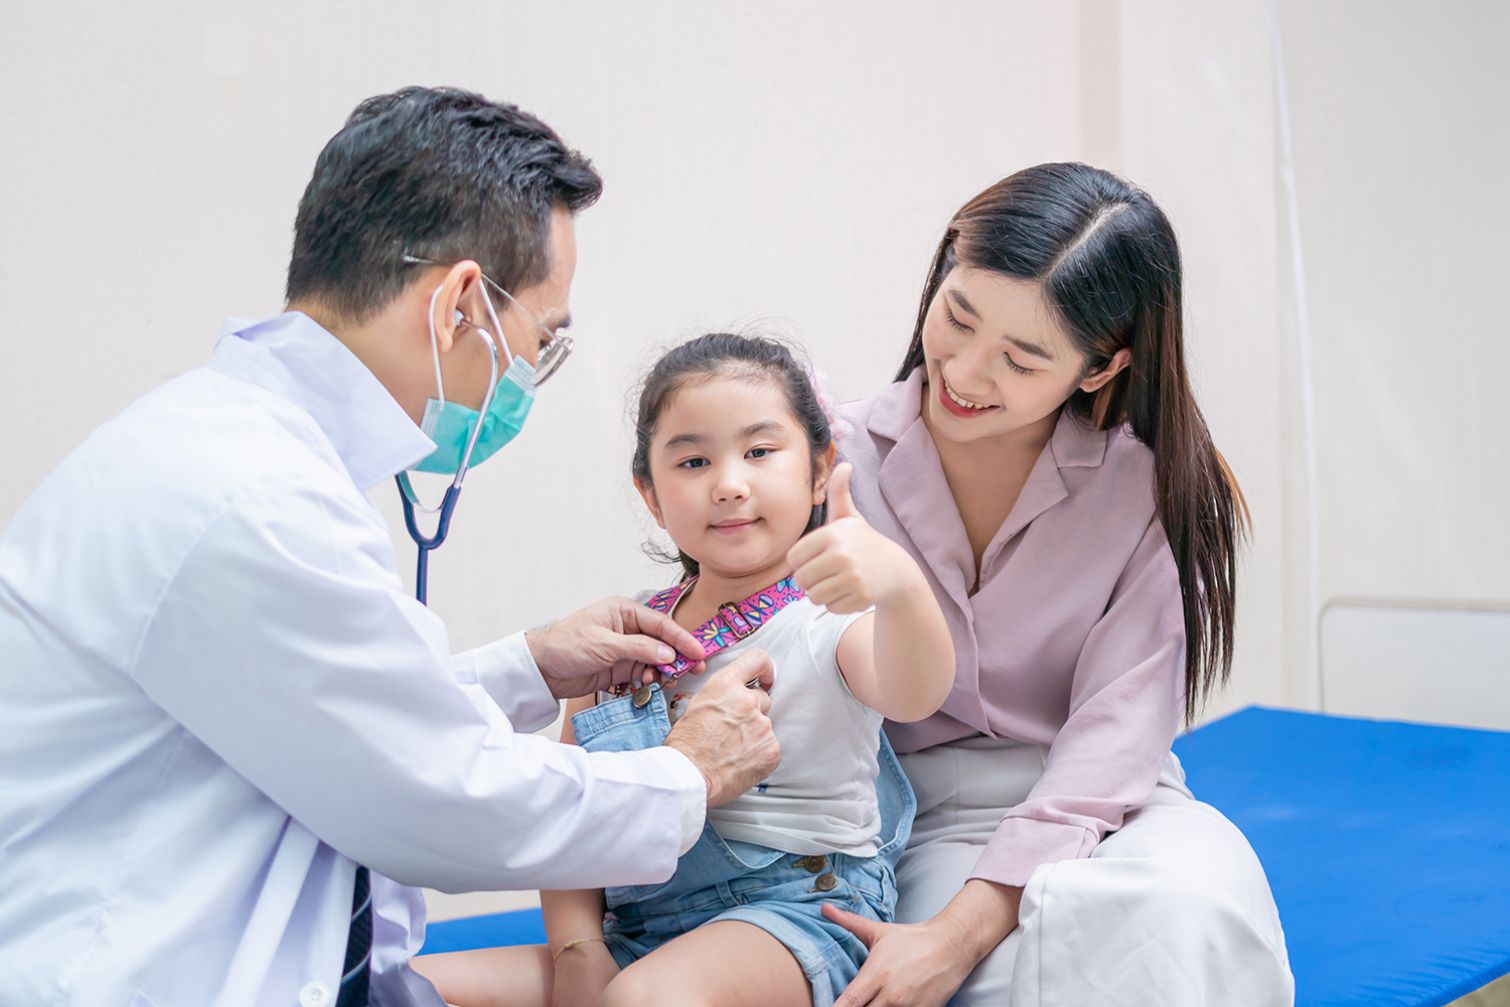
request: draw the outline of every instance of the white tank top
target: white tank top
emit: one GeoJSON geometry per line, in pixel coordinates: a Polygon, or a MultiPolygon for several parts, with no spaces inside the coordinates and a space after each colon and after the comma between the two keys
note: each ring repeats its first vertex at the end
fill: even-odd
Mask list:
{"type": "MultiPolygon", "coordinates": [[[[835,653],[842,634],[865,613],[837,616],[803,598],[787,605],[753,634],[711,657],[705,675],[718,670],[752,647],[766,650],[775,666],[770,715],[781,749],[781,763],[769,778],[726,805],[708,810],[708,820],[723,838],[758,844],[796,854],[842,853],[868,857],[877,853],[880,819],[876,790],[878,744],[883,717],[854,698],[839,671],[835,653]]],[[[666,687],[674,718],[700,686],[704,676],[686,675],[666,687]]]]}

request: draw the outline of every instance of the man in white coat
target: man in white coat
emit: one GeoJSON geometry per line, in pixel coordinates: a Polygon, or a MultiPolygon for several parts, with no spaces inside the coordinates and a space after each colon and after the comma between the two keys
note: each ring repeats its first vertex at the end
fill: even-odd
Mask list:
{"type": "Polygon", "coordinates": [[[99,429],[46,479],[0,535],[0,1004],[189,1007],[212,1005],[439,1005],[435,990],[407,965],[423,938],[422,885],[447,890],[592,887],[663,881],[702,829],[705,811],[766,777],[779,759],[766,711],[769,661],[758,657],[711,679],[661,749],[593,755],[528,734],[554,718],[559,700],[630,680],[677,649],[697,660],[701,647],[674,623],[624,599],[609,599],[552,625],[453,654],[441,621],[403,589],[387,528],[364,492],[413,468],[450,472],[481,462],[517,432],[534,394],[571,348],[563,334],[575,257],[573,214],[596,200],[602,185],[591,165],[534,116],[462,91],[409,89],[363,102],[321,154],[298,211],[285,314],[256,323],[228,324],[207,366],[159,387],[99,429]]]}

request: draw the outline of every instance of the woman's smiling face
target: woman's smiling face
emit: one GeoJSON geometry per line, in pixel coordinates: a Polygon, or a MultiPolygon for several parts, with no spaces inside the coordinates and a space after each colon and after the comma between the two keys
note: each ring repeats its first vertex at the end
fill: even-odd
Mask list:
{"type": "Polygon", "coordinates": [[[922,341],[927,380],[923,409],[934,436],[957,442],[978,441],[1054,422],[1060,407],[1077,388],[1094,392],[1123,366],[1120,360],[1090,378],[1084,375],[1085,360],[1043,296],[1038,283],[966,266],[956,266],[944,278],[923,322],[922,341]]]}

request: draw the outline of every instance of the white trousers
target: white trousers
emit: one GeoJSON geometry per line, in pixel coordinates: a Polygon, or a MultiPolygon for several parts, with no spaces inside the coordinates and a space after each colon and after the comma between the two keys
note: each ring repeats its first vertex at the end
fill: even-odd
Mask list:
{"type": "MultiPolygon", "coordinates": [[[[1104,838],[1088,858],[1043,865],[1034,871],[1025,889],[1018,926],[977,968],[950,1003],[954,1007],[1156,1007],[1288,1007],[1295,999],[1282,928],[1264,871],[1246,838],[1219,811],[1192,798],[1177,758],[1171,753],[1151,799],[1127,814],[1122,828],[1104,838]]],[[[977,736],[900,757],[918,796],[918,813],[911,840],[898,866],[898,922],[922,922],[942,909],[966,881],[1005,811],[1024,800],[1043,772],[1043,749],[977,736]]]]}

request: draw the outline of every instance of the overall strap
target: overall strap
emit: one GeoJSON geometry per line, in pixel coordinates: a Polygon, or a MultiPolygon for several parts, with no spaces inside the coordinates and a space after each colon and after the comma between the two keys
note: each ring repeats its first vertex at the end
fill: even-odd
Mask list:
{"type": "MultiPolygon", "coordinates": [[[[788,605],[804,597],[804,593],[790,576],[737,602],[727,602],[719,606],[713,617],[693,631],[693,635],[703,644],[706,656],[710,657],[748,637],[788,605]]],[[[695,577],[689,579],[656,594],[646,601],[646,606],[663,613],[669,613],[696,581],[695,577]]],[[[695,663],[679,653],[674,661],[657,667],[666,680],[673,680],[687,673],[695,663]]]]}

